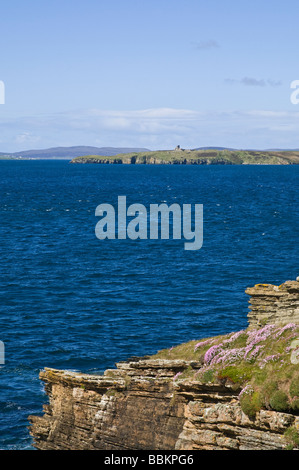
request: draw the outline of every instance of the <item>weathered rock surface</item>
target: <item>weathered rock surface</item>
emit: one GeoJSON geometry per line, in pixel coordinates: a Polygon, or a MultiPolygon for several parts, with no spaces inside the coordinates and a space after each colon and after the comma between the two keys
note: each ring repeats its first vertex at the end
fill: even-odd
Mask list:
{"type": "Polygon", "coordinates": [[[271,323],[299,323],[299,282],[297,281],[288,281],[279,286],[268,284],[258,284],[251,288],[247,288],[246,293],[252,297],[249,299],[251,311],[248,315],[249,326],[257,327],[271,323]]]}
{"type": "MultiPolygon", "coordinates": [[[[116,364],[116,368],[107,370],[103,375],[92,375],[46,368],[39,376],[45,383],[45,390],[49,398],[49,404],[44,406],[44,416],[30,416],[30,432],[34,439],[35,447],[42,450],[223,450],[280,450],[285,448],[287,443],[283,433],[291,426],[299,432],[299,415],[262,409],[251,419],[242,411],[238,397],[240,391],[228,381],[203,384],[193,379],[180,379],[180,373],[190,369],[196,372],[203,366],[197,361],[155,359],[146,357],[116,364]]],[[[251,311],[249,315],[249,324],[255,326],[264,322],[299,323],[299,281],[289,281],[281,286],[258,285],[245,291],[251,295],[251,311]]]]}
{"type": "Polygon", "coordinates": [[[183,361],[145,361],[121,363],[116,370],[107,370],[103,376],[97,376],[47,369],[40,373],[40,377],[46,384],[46,390],[51,403],[44,407],[45,416],[31,416],[31,433],[34,437],[36,448],[43,450],[176,450],[269,450],[285,448],[286,444],[283,434],[290,425],[299,429],[299,417],[290,414],[263,410],[258,413],[254,421],[250,420],[241,410],[238,399],[239,391],[225,385],[203,385],[196,381],[172,380],[176,373],[188,367],[198,368],[198,364],[189,364],[183,361]]]}

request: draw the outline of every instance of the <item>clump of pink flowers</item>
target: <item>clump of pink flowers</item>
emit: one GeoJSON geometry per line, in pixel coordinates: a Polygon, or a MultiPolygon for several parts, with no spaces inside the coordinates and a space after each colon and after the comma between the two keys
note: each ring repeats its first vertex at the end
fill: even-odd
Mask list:
{"type": "Polygon", "coordinates": [[[242,359],[244,354],[243,348],[233,348],[235,349],[222,350],[211,360],[210,364],[228,363],[229,364],[233,363],[238,360],[242,359]]]}
{"type": "Polygon", "coordinates": [[[274,324],[270,324],[258,329],[252,330],[248,332],[248,339],[247,343],[254,345],[255,344],[265,340],[274,332],[272,331],[277,329],[277,326],[274,324]]]}
{"type": "Polygon", "coordinates": [[[233,335],[229,337],[229,338],[224,341],[223,340],[223,344],[228,344],[233,342],[234,341],[245,332],[245,330],[241,330],[237,332],[232,334],[233,335]]]}
{"type": "Polygon", "coordinates": [[[270,355],[261,360],[260,364],[261,366],[262,367],[269,362],[272,362],[276,361],[282,357],[282,354],[277,354],[275,355],[270,355]]]}
{"type": "MultiPolygon", "coordinates": [[[[235,361],[244,360],[251,362],[255,361],[258,357],[260,353],[265,346],[264,342],[270,337],[275,341],[287,330],[295,330],[299,326],[293,323],[290,323],[282,327],[275,324],[270,324],[263,327],[247,331],[243,330],[232,334],[228,338],[217,344],[213,344],[216,340],[212,341],[208,340],[200,342],[195,345],[194,351],[203,346],[211,343],[211,347],[205,352],[203,360],[205,366],[222,363],[225,364],[233,364],[235,361]],[[246,345],[238,348],[231,348],[227,347],[243,334],[247,335],[246,345]]],[[[270,356],[268,356],[260,361],[260,365],[264,366],[267,362],[279,360],[282,354],[277,354],[270,356]]]]}
{"type": "Polygon", "coordinates": [[[254,390],[250,384],[247,384],[241,391],[239,394],[238,398],[240,399],[243,395],[248,395],[252,394],[254,390]]]}
{"type": "Polygon", "coordinates": [[[204,363],[210,364],[213,358],[221,352],[223,351],[222,347],[221,349],[222,343],[215,345],[208,349],[205,354],[204,357],[204,363]]]}
{"type": "Polygon", "coordinates": [[[214,342],[212,339],[212,342],[209,338],[208,340],[202,341],[196,344],[194,348],[194,352],[199,348],[204,346],[208,344],[212,344],[214,342]]]}
{"type": "Polygon", "coordinates": [[[282,327],[278,330],[274,336],[274,338],[277,338],[283,334],[284,332],[285,331],[289,329],[293,330],[297,328],[298,324],[297,326],[295,323],[290,323],[282,327]]]}

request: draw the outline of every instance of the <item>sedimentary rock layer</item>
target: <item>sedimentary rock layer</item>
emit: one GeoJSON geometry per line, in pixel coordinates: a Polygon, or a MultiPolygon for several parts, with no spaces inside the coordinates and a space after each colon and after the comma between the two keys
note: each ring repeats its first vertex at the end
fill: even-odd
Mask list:
{"type": "Polygon", "coordinates": [[[210,385],[192,381],[174,379],[178,372],[191,367],[195,369],[201,365],[184,361],[150,360],[119,363],[117,369],[107,370],[103,376],[97,376],[47,369],[41,373],[41,378],[46,384],[46,389],[50,402],[44,409],[44,417],[30,416],[31,430],[37,448],[43,450],[229,450],[269,450],[285,448],[284,431],[291,426],[299,427],[299,418],[291,414],[262,410],[256,416],[254,421],[248,418],[240,408],[238,397],[239,391],[226,384],[210,385]]]}
{"type": "Polygon", "coordinates": [[[298,281],[288,281],[279,286],[268,284],[258,284],[253,287],[246,290],[246,293],[251,296],[249,301],[251,310],[248,315],[249,326],[257,327],[271,323],[287,323],[291,322],[295,323],[299,323],[299,282],[298,281]]]}

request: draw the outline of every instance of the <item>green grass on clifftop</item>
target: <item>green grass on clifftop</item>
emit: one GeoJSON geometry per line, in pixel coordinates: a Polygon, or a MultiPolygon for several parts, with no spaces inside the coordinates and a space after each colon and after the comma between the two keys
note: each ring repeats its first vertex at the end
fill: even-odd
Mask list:
{"type": "Polygon", "coordinates": [[[198,361],[202,363],[202,367],[196,371],[190,369],[177,376],[175,380],[184,380],[188,379],[197,380],[201,383],[213,383],[229,385],[239,393],[239,398],[242,409],[250,417],[254,417],[257,411],[263,408],[278,411],[291,412],[299,415],[299,352],[299,325],[291,323],[283,326],[270,324],[258,329],[248,329],[233,333],[186,343],[172,348],[159,351],[152,359],[182,359],[190,361],[198,361]]]}

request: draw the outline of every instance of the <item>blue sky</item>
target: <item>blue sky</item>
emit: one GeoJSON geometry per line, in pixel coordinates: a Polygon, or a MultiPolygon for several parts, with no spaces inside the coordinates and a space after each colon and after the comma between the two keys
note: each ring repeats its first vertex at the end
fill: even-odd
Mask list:
{"type": "Polygon", "coordinates": [[[0,151],[9,152],[33,148],[76,145],[115,146],[131,146],[159,149],[173,148],[178,144],[185,148],[208,146],[225,146],[237,148],[299,148],[299,106],[290,102],[290,82],[299,79],[297,40],[299,3],[293,0],[279,1],[191,0],[84,0],[52,0],[48,2],[37,0],[11,0],[1,7],[0,79],[5,85],[5,104],[0,104],[0,151]]]}

